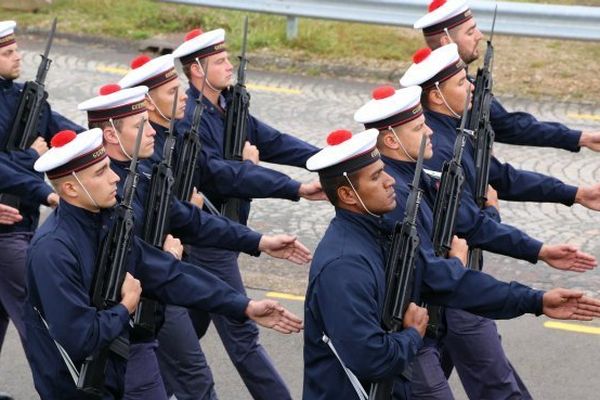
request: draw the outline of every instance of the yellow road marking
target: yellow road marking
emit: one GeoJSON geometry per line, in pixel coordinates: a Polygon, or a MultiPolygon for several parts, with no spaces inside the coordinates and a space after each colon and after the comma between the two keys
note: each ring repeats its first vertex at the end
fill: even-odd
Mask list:
{"type": "Polygon", "coordinates": [[[591,120],[596,121],[600,121],[600,115],[586,114],[582,114],[570,113],[566,115],[570,118],[576,119],[591,120]]]}
{"type": "Polygon", "coordinates": [[[129,69],[117,67],[113,67],[104,65],[99,65],[95,68],[98,72],[109,73],[119,75],[126,75],[129,71],[129,69]]]}
{"type": "Polygon", "coordinates": [[[556,329],[580,333],[593,334],[600,335],[600,327],[595,327],[582,325],[571,323],[566,323],[554,321],[548,321],[544,323],[544,327],[552,329],[556,329]]]}
{"type": "Polygon", "coordinates": [[[280,93],[285,94],[298,95],[302,93],[302,91],[298,89],[293,89],[271,86],[255,84],[246,84],[247,88],[251,90],[267,91],[269,92],[280,93]]]}
{"type": "Polygon", "coordinates": [[[300,301],[304,301],[306,297],[295,295],[277,292],[269,292],[265,294],[267,297],[284,299],[289,300],[300,301]]]}

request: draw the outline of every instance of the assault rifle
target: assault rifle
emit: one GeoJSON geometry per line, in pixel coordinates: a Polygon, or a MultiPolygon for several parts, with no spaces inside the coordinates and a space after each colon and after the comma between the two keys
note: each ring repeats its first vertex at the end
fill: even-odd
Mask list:
{"type": "MultiPolygon", "coordinates": [[[[439,190],[434,204],[433,219],[433,236],[432,241],[435,254],[440,257],[446,258],[451,247],[457,212],[460,202],[460,198],[465,178],[461,164],[464,148],[468,135],[472,136],[472,132],[465,129],[470,98],[470,85],[468,85],[467,93],[460,125],[457,131],[452,160],[444,162],[439,190]]],[[[443,308],[439,306],[423,304],[428,310],[429,320],[426,334],[431,337],[439,337],[441,333],[443,308]]]]}
{"type": "Polygon", "coordinates": [[[43,107],[48,95],[45,89],[45,80],[52,61],[48,57],[52,44],[56,29],[57,19],[54,18],[44,53],[41,55],[42,59],[38,69],[35,81],[29,81],[25,83],[15,117],[9,134],[3,147],[4,151],[23,150],[28,149],[34,141],[38,133],[38,126],[43,107]]]}
{"type": "MultiPolygon", "coordinates": [[[[423,161],[427,138],[424,134],[421,141],[413,182],[410,185],[410,193],[407,200],[405,214],[402,222],[395,223],[390,250],[386,263],[386,288],[382,319],[382,323],[385,329],[393,333],[402,329],[403,316],[413,298],[412,293],[414,282],[415,259],[417,250],[420,242],[417,234],[416,221],[422,194],[419,183],[423,167],[423,161]]],[[[392,398],[394,379],[372,383],[369,395],[369,400],[387,400],[392,398]]]]}
{"type": "MultiPolygon", "coordinates": [[[[232,100],[226,112],[226,117],[224,143],[224,157],[228,160],[242,161],[242,152],[246,141],[247,135],[246,131],[249,111],[250,96],[245,87],[245,78],[246,66],[248,61],[246,57],[248,22],[247,16],[244,21],[244,29],[242,51],[239,57],[240,63],[238,68],[237,81],[232,90],[232,100]]],[[[221,214],[236,222],[240,222],[240,217],[239,212],[241,200],[238,198],[227,198],[222,205],[221,214]]]]}
{"type": "MultiPolygon", "coordinates": [[[[169,129],[163,150],[163,157],[160,163],[154,165],[152,171],[149,191],[146,199],[144,221],[144,227],[142,235],[143,240],[149,244],[162,250],[167,228],[167,218],[170,208],[170,204],[173,182],[172,162],[175,143],[174,126],[177,109],[179,88],[176,88],[174,98],[169,129]]],[[[134,330],[138,335],[153,336],[156,331],[156,320],[157,310],[161,307],[158,301],[142,297],[133,316],[134,330]]]]}
{"type": "MultiPolygon", "coordinates": [[[[130,249],[134,226],[132,204],[138,180],[137,170],[138,156],[144,126],[146,119],[142,119],[137,135],[134,153],[129,168],[129,172],[125,182],[122,201],[115,209],[115,220],[100,248],[96,264],[94,281],[91,291],[91,297],[93,306],[100,310],[106,309],[114,306],[121,301],[121,289],[127,270],[127,255],[130,249]]],[[[77,389],[94,398],[102,398],[104,391],[105,371],[107,362],[111,351],[126,359],[128,355],[129,342],[125,339],[119,336],[107,347],[101,350],[96,354],[89,355],[84,361],[77,383],[77,389]]]]}
{"type": "Polygon", "coordinates": [[[461,165],[464,148],[467,139],[467,135],[473,134],[465,128],[470,98],[470,85],[468,85],[466,98],[460,126],[457,130],[457,135],[454,146],[453,159],[444,162],[439,190],[434,204],[433,219],[433,245],[436,256],[445,258],[450,250],[458,207],[460,202],[460,197],[464,180],[464,173],[461,165]]]}
{"type": "MultiPolygon", "coordinates": [[[[489,179],[489,172],[492,154],[492,149],[495,135],[490,122],[490,109],[493,96],[492,89],[493,85],[492,72],[492,67],[494,52],[492,41],[494,33],[497,9],[496,5],[490,37],[488,41],[483,66],[478,69],[475,81],[475,87],[473,105],[467,124],[468,129],[474,132],[475,136],[475,154],[474,154],[476,169],[475,200],[480,208],[484,208],[487,198],[487,190],[489,179]]],[[[481,262],[482,258],[481,249],[477,248],[470,248],[468,258],[468,267],[475,270],[481,270],[481,262]]]]}
{"type": "MultiPolygon", "coordinates": [[[[204,75],[203,82],[200,94],[195,101],[196,103],[193,114],[190,129],[186,131],[178,145],[177,158],[173,170],[174,177],[173,192],[175,196],[182,201],[189,201],[192,195],[194,174],[199,154],[201,149],[201,145],[199,137],[201,120],[205,107],[203,102],[204,90],[206,84],[208,71],[208,63],[204,69],[204,75]]],[[[216,207],[205,197],[204,202],[210,212],[215,215],[220,214],[216,207]]]]}

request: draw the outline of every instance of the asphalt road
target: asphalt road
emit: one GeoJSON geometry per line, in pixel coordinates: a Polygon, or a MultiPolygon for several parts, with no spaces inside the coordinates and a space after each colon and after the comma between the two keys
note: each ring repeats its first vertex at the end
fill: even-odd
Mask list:
{"type": "MultiPolygon", "coordinates": [[[[577,333],[545,327],[543,318],[523,317],[516,320],[498,322],[509,358],[518,370],[535,398],[549,400],[600,398],[600,362],[598,358],[600,323],[576,324],[576,330],[583,326],[597,328],[590,333],[577,333]]],[[[252,112],[270,124],[317,145],[322,145],[328,132],[340,128],[361,129],[352,122],[352,113],[367,99],[374,84],[320,77],[307,77],[251,71],[248,78],[252,95],[252,112]]],[[[89,43],[83,44],[57,40],[52,55],[54,62],[47,78],[53,108],[82,124],[85,116],[76,110],[77,103],[95,95],[97,88],[103,84],[117,81],[136,52],[132,47],[89,43]]],[[[598,214],[578,206],[571,208],[559,205],[522,204],[501,202],[501,209],[504,221],[519,227],[541,240],[554,243],[565,242],[574,243],[600,258],[598,214]]],[[[249,225],[260,231],[295,233],[309,247],[314,248],[332,216],[332,208],[324,203],[316,204],[304,201],[293,203],[277,200],[255,200],[249,225]]],[[[550,174],[573,184],[590,184],[600,181],[600,155],[585,150],[575,154],[553,149],[519,148],[496,144],[495,153],[516,166],[550,174]]],[[[488,254],[486,270],[503,280],[518,280],[538,288],[561,286],[581,289],[592,295],[600,296],[600,274],[597,270],[583,275],[564,274],[539,264],[534,265],[488,254]]],[[[258,258],[242,257],[242,270],[247,287],[303,295],[306,283],[307,267],[293,266],[264,257],[258,258]]],[[[562,121],[580,129],[600,128],[600,108],[593,104],[558,103],[550,100],[534,102],[516,97],[503,97],[505,106],[511,109],[524,109],[543,119],[562,121]]],[[[262,331],[262,341],[288,384],[295,398],[300,398],[302,381],[302,335],[288,336],[262,331]]],[[[0,390],[9,391],[18,399],[36,399],[31,378],[15,332],[12,326],[0,355],[0,390]]],[[[212,329],[203,343],[217,383],[217,389],[221,399],[250,399],[249,395],[225,354],[215,333],[212,329]]],[[[44,44],[37,38],[23,38],[20,43],[25,52],[25,79],[33,76],[39,59],[36,55],[44,44]]],[[[302,181],[314,179],[314,175],[302,170],[283,167],[275,167],[302,181]]],[[[302,315],[302,302],[298,300],[281,300],[295,312],[302,315]]],[[[466,398],[454,376],[452,382],[457,398],[466,398]]],[[[255,297],[266,297],[266,291],[251,289],[250,294],[255,297]]]]}

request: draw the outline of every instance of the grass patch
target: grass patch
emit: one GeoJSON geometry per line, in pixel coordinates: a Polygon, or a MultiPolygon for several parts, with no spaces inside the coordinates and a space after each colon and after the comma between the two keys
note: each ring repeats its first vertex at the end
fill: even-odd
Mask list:
{"type": "MultiPolygon", "coordinates": [[[[164,3],[148,0],[54,0],[52,4],[36,13],[19,12],[0,10],[0,19],[16,19],[20,27],[48,28],[53,15],[59,18],[58,31],[137,40],[175,32],[184,32],[200,26],[207,30],[222,27],[227,31],[228,43],[233,53],[240,49],[243,16],[247,13],[164,3]]],[[[250,19],[249,51],[253,53],[275,54],[298,60],[313,60],[323,63],[338,62],[342,64],[386,68],[391,71],[406,64],[413,52],[424,44],[420,33],[410,29],[310,19],[299,19],[299,36],[293,40],[286,39],[286,17],[265,14],[248,13],[250,19]]],[[[600,47],[591,43],[537,39],[514,38],[498,36],[496,41],[497,57],[495,69],[498,92],[506,92],[537,96],[542,95],[568,99],[594,99],[588,92],[593,83],[600,87],[589,66],[589,61],[600,57],[600,47]],[[556,81],[565,77],[569,80],[564,83],[556,81]]],[[[536,3],[598,5],[598,0],[527,0],[536,3]]]]}

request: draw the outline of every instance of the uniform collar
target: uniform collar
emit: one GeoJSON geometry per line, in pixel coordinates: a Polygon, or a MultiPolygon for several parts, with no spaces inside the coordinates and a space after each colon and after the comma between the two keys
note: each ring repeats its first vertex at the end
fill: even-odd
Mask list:
{"type": "Polygon", "coordinates": [[[62,200],[57,209],[58,215],[72,218],[82,225],[95,229],[111,216],[112,209],[103,209],[99,212],[95,213],[71,204],[66,201],[62,200]]]}
{"type": "Polygon", "coordinates": [[[372,235],[376,237],[383,235],[387,235],[391,233],[392,227],[388,221],[382,217],[375,217],[368,214],[362,214],[336,207],[336,218],[337,218],[343,221],[347,221],[362,228],[372,235]]]}
{"type": "Polygon", "coordinates": [[[13,80],[5,79],[1,77],[0,78],[0,88],[1,90],[5,90],[9,89],[13,87],[14,82],[13,80]]]}
{"type": "MultiPolygon", "coordinates": [[[[202,101],[205,107],[205,111],[207,111],[210,113],[222,113],[210,100],[203,96],[202,101]]],[[[227,91],[223,91],[219,97],[219,104],[222,109],[226,111],[228,101],[230,97],[230,90],[225,90],[227,91]]],[[[189,99],[193,101],[199,97],[200,92],[191,82],[187,94],[189,99]]]]}
{"type": "Polygon", "coordinates": [[[426,119],[434,119],[444,123],[449,124],[456,128],[460,127],[460,119],[455,118],[455,117],[443,114],[427,109],[425,109],[425,113],[426,119]]]}

